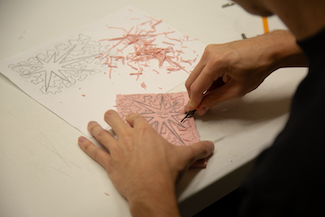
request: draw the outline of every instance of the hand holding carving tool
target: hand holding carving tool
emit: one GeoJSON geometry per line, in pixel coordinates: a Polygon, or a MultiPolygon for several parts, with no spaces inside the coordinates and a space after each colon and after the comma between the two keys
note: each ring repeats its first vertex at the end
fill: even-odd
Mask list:
{"type": "MultiPolygon", "coordinates": [[[[225,84],[222,79],[222,77],[220,77],[215,81],[214,81],[210,88],[208,90],[204,91],[203,95],[205,95],[209,92],[214,90],[224,85],[225,84]]],[[[197,109],[189,111],[188,111],[186,115],[181,121],[182,124],[183,122],[183,120],[184,122],[186,118],[189,118],[193,116],[197,110],[197,109]]]]}

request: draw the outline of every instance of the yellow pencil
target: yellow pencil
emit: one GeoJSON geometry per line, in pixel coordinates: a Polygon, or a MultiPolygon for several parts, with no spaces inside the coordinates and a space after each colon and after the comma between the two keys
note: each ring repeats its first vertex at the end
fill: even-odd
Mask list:
{"type": "Polygon", "coordinates": [[[268,33],[269,31],[267,17],[262,17],[263,21],[264,31],[264,33],[268,33]]]}

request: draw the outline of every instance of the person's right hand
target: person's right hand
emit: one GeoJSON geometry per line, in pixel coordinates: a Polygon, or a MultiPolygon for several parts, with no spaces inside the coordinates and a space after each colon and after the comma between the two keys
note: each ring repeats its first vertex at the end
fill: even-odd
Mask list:
{"type": "Polygon", "coordinates": [[[241,97],[258,87],[270,73],[282,66],[301,65],[301,62],[306,63],[304,57],[293,36],[287,31],[280,30],[252,38],[223,44],[215,44],[207,46],[203,55],[200,61],[185,83],[190,99],[188,104],[185,108],[185,112],[196,109],[199,115],[203,115],[211,108],[222,102],[241,97]],[[213,90],[206,92],[212,86],[213,82],[219,79],[222,79],[224,85],[213,90]]]}

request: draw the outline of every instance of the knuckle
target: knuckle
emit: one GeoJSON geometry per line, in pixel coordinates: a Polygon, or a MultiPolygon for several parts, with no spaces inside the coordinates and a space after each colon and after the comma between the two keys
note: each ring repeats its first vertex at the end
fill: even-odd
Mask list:
{"type": "Polygon", "coordinates": [[[143,133],[147,131],[148,131],[149,126],[148,125],[147,123],[143,122],[144,123],[139,123],[137,127],[138,130],[143,133]]]}
{"type": "Polygon", "coordinates": [[[201,90],[201,88],[197,85],[192,85],[191,88],[191,95],[195,97],[198,97],[202,95],[201,90]]]}
{"type": "Polygon", "coordinates": [[[219,73],[223,74],[223,72],[219,70],[225,68],[225,61],[223,59],[222,54],[214,54],[210,59],[207,65],[207,72],[210,78],[213,78],[211,79],[215,80],[219,77],[220,77],[219,73]]]}
{"type": "Polygon", "coordinates": [[[121,140],[123,144],[128,144],[132,143],[132,138],[130,136],[126,135],[122,137],[121,140]]]}
{"type": "Polygon", "coordinates": [[[87,142],[84,144],[83,143],[82,149],[87,153],[88,153],[91,146],[91,143],[87,142]]]}
{"type": "Polygon", "coordinates": [[[230,94],[232,97],[233,98],[239,98],[245,95],[246,93],[243,88],[239,85],[236,85],[234,86],[229,90],[230,94]]]}
{"type": "Polygon", "coordinates": [[[103,130],[99,130],[101,131],[97,132],[96,137],[96,139],[102,141],[102,139],[106,134],[107,132],[103,130]]]}
{"type": "Polygon", "coordinates": [[[216,54],[214,54],[210,59],[210,65],[214,66],[215,64],[219,64],[220,61],[221,63],[220,59],[221,61],[220,55],[216,54]]]}
{"type": "Polygon", "coordinates": [[[208,54],[213,52],[215,50],[215,46],[217,45],[214,44],[210,44],[206,46],[204,53],[208,53],[208,54]]]}
{"type": "Polygon", "coordinates": [[[132,135],[130,132],[129,128],[128,130],[124,130],[120,131],[119,132],[118,136],[116,133],[116,138],[120,139],[119,140],[124,138],[127,137],[131,137],[132,135]]]}
{"type": "Polygon", "coordinates": [[[210,59],[214,57],[215,56],[220,56],[216,54],[221,54],[223,53],[222,50],[219,49],[218,45],[214,44],[211,44],[207,46],[204,52],[205,55],[210,57],[210,59]]]}
{"type": "Polygon", "coordinates": [[[192,83],[191,84],[189,80],[186,80],[185,85],[186,89],[189,90],[190,90],[190,87],[192,83]]]}
{"type": "Polygon", "coordinates": [[[100,153],[98,149],[96,149],[93,151],[92,158],[96,160],[97,159],[98,159],[100,153]]]}
{"type": "Polygon", "coordinates": [[[207,106],[210,108],[215,106],[220,103],[220,100],[215,96],[211,96],[209,100],[207,102],[207,106]]]}
{"type": "Polygon", "coordinates": [[[202,56],[202,59],[206,59],[204,60],[210,59],[210,58],[213,54],[215,49],[215,45],[211,44],[207,45],[202,56]]]}

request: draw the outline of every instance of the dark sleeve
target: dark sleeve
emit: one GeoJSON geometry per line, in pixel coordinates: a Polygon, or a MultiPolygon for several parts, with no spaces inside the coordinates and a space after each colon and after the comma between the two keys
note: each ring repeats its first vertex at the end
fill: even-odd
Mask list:
{"type": "Polygon", "coordinates": [[[242,199],[241,205],[239,211],[239,216],[247,216],[251,217],[258,216],[276,217],[283,216],[325,216],[324,202],[325,188],[325,143],[324,139],[325,135],[325,55],[325,45],[324,41],[325,35],[324,29],[321,33],[303,42],[298,42],[308,57],[309,61],[309,73],[299,86],[293,99],[290,116],[286,125],[283,130],[277,137],[271,147],[262,152],[256,160],[256,164],[251,173],[241,187],[242,199]]]}

